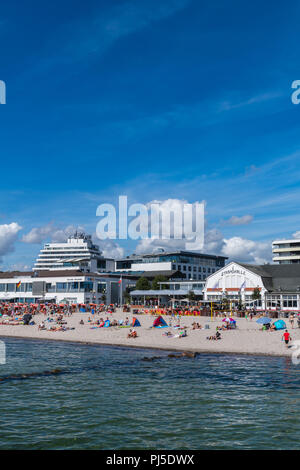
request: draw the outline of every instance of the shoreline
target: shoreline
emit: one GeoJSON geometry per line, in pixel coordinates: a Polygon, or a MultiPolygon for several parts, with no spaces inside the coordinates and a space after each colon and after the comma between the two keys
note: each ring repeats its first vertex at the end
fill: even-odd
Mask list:
{"type": "MultiPolygon", "coordinates": [[[[38,324],[46,318],[41,314],[34,316],[35,325],[0,325],[0,339],[9,338],[45,341],[61,341],[69,343],[93,346],[97,345],[124,348],[131,348],[167,351],[174,352],[189,352],[201,354],[242,355],[277,357],[292,357],[292,348],[287,349],[285,343],[281,341],[282,331],[269,332],[260,330],[259,325],[254,321],[248,321],[243,318],[237,318],[237,330],[221,331],[222,340],[206,340],[207,336],[214,335],[217,326],[222,324],[222,318],[212,319],[208,317],[181,317],[181,326],[187,327],[187,338],[166,337],[163,333],[170,331],[175,334],[178,332],[170,327],[159,329],[151,327],[156,316],[139,314],[134,316],[139,319],[141,326],[136,328],[138,337],[127,339],[129,329],[116,327],[102,328],[95,328],[87,321],[89,317],[93,320],[99,319],[98,315],[93,316],[88,313],[78,312],[69,317],[65,317],[68,326],[75,329],[62,332],[58,331],[38,330],[38,324]],[[192,330],[192,322],[201,322],[203,329],[192,330]],[[84,325],[79,324],[80,320],[84,320],[84,325]]],[[[127,317],[132,321],[132,314],[123,312],[119,310],[108,317],[117,320],[127,317]]],[[[300,328],[292,329],[287,325],[293,340],[300,340],[300,328]]],[[[170,317],[165,317],[166,323],[170,322],[170,317]]]]}
{"type": "Polygon", "coordinates": [[[221,350],[217,351],[200,349],[198,350],[190,348],[185,349],[181,348],[163,347],[147,346],[128,344],[123,344],[102,342],[88,342],[80,340],[57,338],[39,338],[35,336],[31,337],[29,336],[23,337],[25,336],[0,335],[0,341],[3,337],[5,339],[9,339],[9,338],[27,341],[50,342],[62,342],[70,344],[88,346],[110,347],[124,349],[135,349],[148,350],[159,351],[182,352],[194,352],[200,355],[202,354],[225,355],[234,355],[270,357],[289,357],[285,354],[280,354],[257,352],[237,352],[233,351],[221,350]]]}

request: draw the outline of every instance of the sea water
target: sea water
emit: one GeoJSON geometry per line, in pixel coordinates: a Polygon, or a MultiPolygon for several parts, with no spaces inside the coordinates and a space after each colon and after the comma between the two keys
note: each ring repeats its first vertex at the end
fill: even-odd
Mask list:
{"type": "Polygon", "coordinates": [[[167,351],[88,345],[59,342],[13,339],[4,339],[6,345],[7,361],[5,365],[0,365],[0,442],[0,449],[127,449],[175,450],[216,449],[300,449],[300,366],[293,365],[290,358],[237,355],[202,354],[194,358],[169,358],[167,351]],[[44,371],[59,369],[60,373],[45,375],[44,371]],[[152,361],[143,360],[154,356],[159,358],[152,361]]]}

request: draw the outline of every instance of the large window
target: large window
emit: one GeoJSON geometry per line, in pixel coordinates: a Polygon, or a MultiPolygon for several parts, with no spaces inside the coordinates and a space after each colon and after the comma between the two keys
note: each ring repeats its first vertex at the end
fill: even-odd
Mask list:
{"type": "Polygon", "coordinates": [[[79,282],[71,282],[69,283],[68,284],[68,290],[71,292],[78,292],[79,288],[79,282]]]}
{"type": "Polygon", "coordinates": [[[297,307],[297,295],[283,295],[283,307],[293,308],[297,307]]]}
{"type": "Polygon", "coordinates": [[[105,294],[106,292],[106,283],[98,283],[97,290],[98,294],[99,293],[105,294]]]}
{"type": "Polygon", "coordinates": [[[80,291],[88,292],[92,292],[93,290],[93,282],[89,282],[85,281],[87,282],[80,282],[80,291]]]}
{"type": "Polygon", "coordinates": [[[266,301],[267,299],[267,307],[271,307],[280,308],[280,295],[268,295],[266,301]]]}
{"type": "Polygon", "coordinates": [[[67,283],[58,282],[56,285],[56,292],[67,292],[67,283]]]}

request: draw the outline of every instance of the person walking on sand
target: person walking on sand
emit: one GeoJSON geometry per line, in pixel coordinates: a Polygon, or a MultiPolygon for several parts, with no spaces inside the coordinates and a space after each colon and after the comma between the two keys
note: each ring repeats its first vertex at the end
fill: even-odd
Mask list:
{"type": "Polygon", "coordinates": [[[291,324],[291,328],[293,329],[294,323],[294,316],[292,313],[289,318],[290,324],[291,324]]]}
{"type": "Polygon", "coordinates": [[[288,348],[289,340],[290,342],[292,338],[291,337],[289,332],[287,331],[289,330],[285,330],[285,332],[283,334],[282,338],[285,342],[287,348],[288,348]]]}

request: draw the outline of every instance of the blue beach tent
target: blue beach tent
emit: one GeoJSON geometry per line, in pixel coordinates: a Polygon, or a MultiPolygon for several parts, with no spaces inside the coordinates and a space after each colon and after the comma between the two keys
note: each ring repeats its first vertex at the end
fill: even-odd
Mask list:
{"type": "Polygon", "coordinates": [[[110,320],[106,320],[104,324],[104,327],[110,327],[110,320]]]}
{"type": "Polygon", "coordinates": [[[139,321],[136,317],[133,317],[132,326],[135,327],[141,326],[140,322],[139,321]]]}
{"type": "Polygon", "coordinates": [[[279,319],[281,320],[276,320],[278,321],[274,322],[274,324],[276,328],[276,330],[279,330],[286,329],[286,324],[283,320],[279,319]]]}

